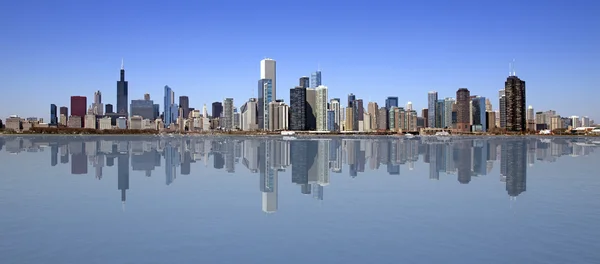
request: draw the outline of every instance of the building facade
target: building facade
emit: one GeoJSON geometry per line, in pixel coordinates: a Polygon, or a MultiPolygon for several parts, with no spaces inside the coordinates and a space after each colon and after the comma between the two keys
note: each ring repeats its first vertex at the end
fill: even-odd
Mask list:
{"type": "Polygon", "coordinates": [[[87,98],[84,96],[71,96],[71,107],[70,105],[71,111],[71,116],[76,116],[81,117],[77,120],[82,123],[78,126],[79,128],[84,127],[84,122],[83,120],[86,114],[87,98]]]}
{"type": "MultiPolygon", "coordinates": [[[[457,116],[456,129],[461,132],[470,132],[470,118],[471,120],[470,113],[470,91],[466,88],[459,88],[456,94],[456,108],[457,116]]],[[[429,115],[431,118],[431,113],[429,115]]]]}
{"type": "MultiPolygon", "coordinates": [[[[274,82],[270,79],[260,79],[258,82],[258,123],[259,129],[264,130],[269,130],[269,120],[270,122],[269,113],[269,107],[270,103],[275,101],[273,86],[272,83],[274,82]]],[[[261,63],[261,77],[262,75],[262,65],[264,59],[261,63]]]]}
{"type": "Polygon", "coordinates": [[[233,129],[233,125],[234,105],[233,98],[226,98],[223,103],[223,121],[224,122],[220,123],[221,127],[225,129],[226,130],[231,130],[233,129]]]}
{"type": "Polygon", "coordinates": [[[505,83],[506,111],[506,129],[510,131],[525,131],[527,127],[526,114],[526,94],[525,81],[524,81],[513,75],[508,77],[505,83]]]}
{"type": "Polygon", "coordinates": [[[436,112],[438,97],[438,93],[435,91],[430,91],[428,94],[428,127],[433,128],[437,127],[436,118],[436,112]]]}
{"type": "MultiPolygon", "coordinates": [[[[270,88],[271,92],[272,101],[276,100],[276,82],[277,84],[276,77],[276,61],[272,59],[268,58],[261,60],[260,65],[260,79],[263,80],[271,80],[270,88]]],[[[271,101],[268,101],[266,104],[268,109],[268,105],[271,101]]]]}
{"type": "MultiPolygon", "coordinates": [[[[307,113],[306,88],[302,86],[307,84],[306,79],[303,84],[303,78],[300,79],[301,85],[294,88],[290,89],[290,122],[290,130],[301,131],[307,130],[307,113]]],[[[305,78],[309,77],[302,77],[305,78]]]]}
{"type": "Polygon", "coordinates": [[[118,82],[117,80],[117,107],[116,112],[120,114],[124,114],[127,115],[128,113],[128,83],[125,79],[125,72],[123,63],[122,62],[120,73],[120,78],[118,82]]]}
{"type": "Polygon", "coordinates": [[[328,131],[327,125],[328,95],[328,90],[327,86],[320,85],[316,89],[316,108],[317,116],[316,114],[317,122],[317,131],[328,131]]]}

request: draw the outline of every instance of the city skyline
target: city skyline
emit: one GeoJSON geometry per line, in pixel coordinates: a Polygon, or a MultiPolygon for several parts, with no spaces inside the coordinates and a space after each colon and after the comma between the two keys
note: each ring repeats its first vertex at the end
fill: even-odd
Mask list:
{"type": "MultiPolygon", "coordinates": [[[[507,75],[506,66],[514,57],[517,75],[527,81],[527,104],[542,111],[553,110],[566,116],[576,115],[600,120],[594,101],[599,95],[596,89],[598,65],[593,64],[598,38],[585,37],[595,26],[584,21],[593,20],[592,8],[583,9],[556,3],[545,3],[543,14],[536,3],[519,3],[521,17],[512,17],[508,27],[501,13],[503,5],[488,3],[479,10],[466,3],[456,4],[434,10],[421,3],[411,3],[401,9],[411,11],[409,17],[397,18],[394,11],[400,8],[399,3],[392,3],[388,6],[371,5],[367,13],[360,3],[345,3],[345,9],[341,10],[329,5],[322,6],[317,13],[327,14],[330,20],[298,22],[283,21],[276,26],[278,30],[273,42],[258,42],[244,30],[259,24],[264,24],[268,19],[229,10],[221,3],[206,4],[217,16],[198,16],[202,4],[174,5],[176,13],[164,13],[156,6],[142,7],[149,14],[160,15],[169,23],[143,35],[127,33],[147,30],[149,25],[136,24],[138,16],[115,16],[110,5],[100,4],[95,10],[105,18],[95,21],[83,16],[87,3],[76,3],[71,9],[53,13],[41,4],[26,7],[31,11],[14,18],[20,12],[10,12],[1,20],[12,26],[6,32],[7,46],[5,59],[0,65],[7,77],[4,85],[15,89],[17,98],[38,94],[41,89],[54,91],[44,96],[34,96],[26,107],[9,97],[0,98],[0,118],[11,115],[49,117],[48,105],[68,106],[69,95],[85,95],[90,103],[94,91],[101,91],[104,101],[117,108],[114,84],[121,57],[127,62],[128,99],[141,98],[146,92],[160,99],[162,87],[168,85],[180,95],[187,95],[193,108],[232,97],[238,107],[250,97],[256,97],[257,61],[267,56],[278,60],[277,83],[277,97],[287,102],[289,90],[297,85],[297,79],[321,69],[330,98],[345,98],[348,93],[353,93],[367,102],[373,101],[383,106],[386,96],[398,96],[400,106],[411,100],[416,111],[426,108],[425,92],[435,90],[441,98],[452,97],[457,88],[466,87],[474,94],[492,99],[494,109],[498,109],[495,97],[507,75]],[[297,30],[316,28],[311,32],[319,41],[302,45],[281,41],[296,35],[297,30]],[[211,39],[210,43],[189,35],[172,33],[166,29],[180,25],[182,30],[195,28],[211,39]],[[569,86],[569,100],[557,103],[549,91],[561,91],[569,86]],[[220,26],[211,31],[197,25],[205,21],[215,20],[220,26]],[[89,37],[64,33],[78,30],[85,23],[91,28],[81,33],[89,37]],[[65,30],[50,36],[42,30],[61,26],[65,30]],[[511,35],[528,41],[505,43],[501,40],[511,35]],[[341,25],[335,22],[344,17],[356,18],[341,25]],[[172,37],[176,39],[166,47],[160,43],[172,37]],[[56,19],[70,16],[69,24],[56,19]],[[106,39],[120,39],[124,40],[108,44],[106,39]],[[25,19],[27,23],[8,22],[25,19]],[[452,21],[443,20],[452,13],[452,21]],[[193,23],[178,24],[191,19],[193,23]],[[152,41],[137,41],[146,37],[152,41]],[[50,43],[43,47],[35,43],[50,43]],[[567,43],[558,39],[571,39],[567,43]]],[[[297,10],[286,4],[261,7],[261,12],[272,12],[282,17],[297,10]]],[[[258,10],[255,5],[241,3],[244,10],[258,10]]],[[[122,10],[134,10],[132,4],[122,3],[122,10]]],[[[15,10],[24,3],[14,3],[15,10]]],[[[436,5],[448,5],[438,1],[436,5]]]]}

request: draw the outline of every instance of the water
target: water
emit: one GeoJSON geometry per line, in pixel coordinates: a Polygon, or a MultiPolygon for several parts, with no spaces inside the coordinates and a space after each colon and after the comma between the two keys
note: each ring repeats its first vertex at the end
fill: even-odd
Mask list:
{"type": "Polygon", "coordinates": [[[338,138],[318,140],[282,140],[278,138],[187,137],[175,138],[145,137],[53,137],[0,137],[0,263],[343,263],[600,263],[600,182],[598,145],[585,138],[453,138],[445,141],[432,138],[409,140],[382,138],[338,138]]]}

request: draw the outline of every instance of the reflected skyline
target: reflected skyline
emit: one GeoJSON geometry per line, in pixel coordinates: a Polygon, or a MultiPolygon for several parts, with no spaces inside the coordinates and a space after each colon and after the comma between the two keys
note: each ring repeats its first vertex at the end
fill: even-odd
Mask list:
{"type": "Polygon", "coordinates": [[[155,177],[154,171],[164,168],[165,185],[172,185],[179,175],[193,175],[201,172],[192,170],[192,163],[204,164],[202,173],[210,172],[211,168],[229,173],[247,173],[258,174],[258,189],[261,193],[261,209],[268,214],[278,211],[279,183],[291,183],[297,186],[298,193],[323,201],[332,177],[348,176],[356,178],[369,171],[380,170],[390,175],[401,175],[401,168],[416,170],[415,163],[424,162],[429,171],[422,173],[431,180],[438,180],[442,177],[456,177],[458,184],[469,184],[477,178],[490,174],[495,166],[499,166],[500,177],[499,181],[504,183],[506,193],[512,200],[527,190],[527,168],[539,162],[554,162],[562,156],[585,156],[594,152],[598,145],[590,144],[583,138],[541,138],[537,137],[511,138],[460,138],[440,139],[431,137],[413,140],[385,138],[344,138],[284,140],[278,137],[260,138],[226,137],[180,137],[171,138],[147,137],[6,137],[0,138],[0,151],[17,154],[21,152],[50,152],[50,163],[51,167],[68,165],[72,175],[90,175],[103,181],[103,167],[117,166],[117,186],[124,207],[127,200],[131,171],[143,172],[146,177],[155,177]],[[280,172],[291,171],[291,179],[280,178],[280,172]]]}

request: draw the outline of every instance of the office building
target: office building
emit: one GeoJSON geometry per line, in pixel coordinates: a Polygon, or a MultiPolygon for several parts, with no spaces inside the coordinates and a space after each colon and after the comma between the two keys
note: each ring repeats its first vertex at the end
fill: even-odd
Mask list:
{"type": "Polygon", "coordinates": [[[332,132],[336,131],[335,120],[335,111],[331,110],[327,110],[327,130],[332,132]]]}
{"type": "Polygon", "coordinates": [[[224,122],[220,122],[220,126],[224,129],[227,130],[231,130],[233,129],[233,125],[234,105],[233,98],[226,98],[223,103],[223,116],[222,121],[224,122]]]}
{"type": "Polygon", "coordinates": [[[489,98],[486,98],[485,108],[486,112],[489,112],[493,111],[492,103],[491,102],[489,98]]]}
{"type": "Polygon", "coordinates": [[[190,110],[189,105],[189,100],[188,96],[180,96],[179,99],[179,108],[180,106],[183,110],[183,118],[186,119],[189,117],[190,110]]]}
{"type": "Polygon", "coordinates": [[[93,114],[98,115],[103,115],[104,111],[104,107],[102,103],[102,95],[100,91],[96,91],[94,94],[94,101],[92,105],[93,114]]]}
{"type": "Polygon", "coordinates": [[[57,110],[57,106],[55,104],[51,104],[50,109],[50,125],[54,126],[58,125],[58,119],[57,110]]]}
{"type": "MultiPolygon", "coordinates": [[[[269,117],[269,104],[275,101],[273,86],[273,81],[270,79],[260,79],[258,82],[258,123],[259,129],[264,130],[268,130],[270,126],[269,125],[270,118],[269,117]]],[[[262,70],[263,61],[261,61],[261,77],[263,74],[263,68],[262,70]]],[[[266,61],[267,65],[270,65],[271,61],[266,61]]]]}
{"type": "Polygon", "coordinates": [[[550,117],[550,130],[554,130],[563,128],[563,124],[561,116],[557,115],[550,117]]]}
{"type": "Polygon", "coordinates": [[[63,106],[61,107],[60,108],[60,115],[64,115],[68,117],[69,115],[68,107],[63,106]]]}
{"type": "Polygon", "coordinates": [[[341,131],[342,121],[341,117],[342,117],[341,103],[339,98],[334,98],[330,100],[330,108],[334,113],[334,121],[333,119],[334,126],[334,130],[332,131],[341,131]]]}
{"type": "Polygon", "coordinates": [[[316,100],[317,96],[316,92],[316,88],[310,88],[306,89],[306,110],[307,114],[306,122],[307,130],[311,130],[312,131],[317,129],[317,104],[316,100]]]}
{"type": "Polygon", "coordinates": [[[299,79],[299,87],[301,87],[305,89],[308,88],[310,88],[310,78],[306,76],[304,76],[299,79]]]}
{"type": "Polygon", "coordinates": [[[289,106],[282,101],[277,99],[277,101],[269,103],[269,110],[268,108],[269,115],[267,116],[269,119],[267,123],[265,123],[269,125],[268,128],[269,131],[273,131],[288,130],[289,126],[288,124],[289,118],[288,113],[289,115],[289,106]]]}
{"type": "Polygon", "coordinates": [[[428,124],[430,128],[434,128],[437,127],[436,118],[436,109],[438,98],[438,93],[434,91],[430,91],[428,94],[428,124]]]}
{"type": "Polygon", "coordinates": [[[369,102],[368,105],[368,109],[367,109],[370,120],[369,125],[370,123],[369,130],[370,131],[377,130],[378,122],[378,111],[379,107],[377,103],[375,102],[369,102]]]}
{"type": "Polygon", "coordinates": [[[178,107],[174,100],[175,96],[174,92],[169,86],[165,86],[164,89],[164,103],[163,105],[164,109],[164,113],[163,120],[166,128],[167,127],[168,128],[177,121],[178,113],[178,107]]]}
{"type": "Polygon", "coordinates": [[[590,127],[591,125],[590,118],[586,116],[582,116],[584,117],[581,117],[581,126],[584,127],[590,127]]]}
{"type": "MultiPolygon", "coordinates": [[[[461,132],[470,132],[470,118],[471,120],[470,113],[470,91],[466,88],[459,88],[456,94],[456,102],[457,122],[456,129],[461,132]]],[[[428,117],[431,117],[431,112],[430,112],[428,117]]]]}
{"type": "Polygon", "coordinates": [[[388,111],[386,107],[381,107],[378,112],[377,121],[377,129],[381,131],[388,129],[388,111]]]}
{"type": "Polygon", "coordinates": [[[223,110],[223,106],[221,102],[213,102],[212,105],[212,118],[220,118],[222,114],[223,110]]]}
{"type": "Polygon", "coordinates": [[[356,101],[356,96],[352,93],[348,95],[348,105],[347,109],[350,108],[353,110],[352,115],[348,116],[348,110],[346,110],[346,124],[351,123],[352,130],[349,131],[358,131],[358,107],[356,101]],[[350,120],[347,119],[351,118],[350,119],[350,120]]]}
{"type": "Polygon", "coordinates": [[[385,103],[385,108],[389,110],[392,107],[398,107],[398,97],[390,96],[386,98],[385,103]]]}
{"type": "Polygon", "coordinates": [[[436,123],[435,121],[436,126],[434,127],[439,128],[444,128],[444,124],[446,123],[445,118],[446,117],[445,112],[445,100],[441,99],[436,101],[435,108],[436,108],[435,113],[436,123]]]}
{"type": "Polygon", "coordinates": [[[111,104],[106,104],[105,107],[105,114],[110,114],[114,113],[113,110],[113,105],[111,104]]]}
{"type": "Polygon", "coordinates": [[[310,88],[315,88],[321,85],[322,85],[321,72],[320,70],[317,71],[311,74],[311,80],[310,78],[311,83],[310,88]]]}
{"type": "Polygon", "coordinates": [[[487,132],[487,117],[485,109],[486,105],[486,98],[484,97],[478,96],[471,99],[472,115],[472,132],[487,132]]]}
{"type": "Polygon", "coordinates": [[[422,108],[422,116],[424,120],[423,119],[424,125],[424,127],[429,127],[429,113],[428,108],[424,108],[423,110],[422,108]]]}
{"type": "Polygon", "coordinates": [[[156,119],[155,113],[154,104],[152,100],[143,100],[139,99],[141,100],[132,100],[131,103],[130,108],[130,112],[131,116],[139,116],[145,119],[153,120],[156,119]]]}
{"type": "Polygon", "coordinates": [[[302,78],[308,79],[308,77],[303,77],[300,79],[301,85],[290,89],[290,124],[290,130],[299,131],[307,130],[307,113],[306,88],[301,86],[306,83],[303,83],[302,78]]]}
{"type": "Polygon", "coordinates": [[[117,80],[117,106],[116,113],[128,115],[128,83],[125,79],[125,73],[123,61],[122,61],[120,73],[120,78],[118,82],[117,80]]]}
{"type": "Polygon", "coordinates": [[[505,89],[503,89],[499,91],[499,102],[500,122],[500,128],[505,129],[506,129],[506,96],[505,89]]]}
{"type": "Polygon", "coordinates": [[[241,114],[241,129],[244,131],[251,131],[258,130],[257,115],[257,102],[256,98],[251,98],[240,108],[241,114]]]}
{"type": "Polygon", "coordinates": [[[442,126],[442,127],[447,128],[453,128],[452,119],[452,108],[455,103],[456,102],[454,98],[451,98],[449,97],[444,99],[444,119],[443,117],[444,122],[442,126]]]}
{"type": "MultiPolygon", "coordinates": [[[[260,79],[263,80],[271,80],[270,88],[271,92],[272,102],[276,100],[276,90],[277,92],[276,85],[277,82],[276,77],[276,61],[272,59],[268,58],[261,60],[260,67],[260,79]]],[[[268,109],[268,105],[271,101],[267,101],[269,102],[266,102],[267,107],[268,109]]]]}
{"type": "Polygon", "coordinates": [[[533,106],[529,105],[528,109],[527,110],[527,130],[534,131],[535,131],[535,114],[533,106]]]}
{"type": "Polygon", "coordinates": [[[71,106],[70,104],[71,112],[71,116],[76,116],[80,117],[79,120],[81,122],[78,127],[84,127],[84,123],[83,120],[86,114],[87,98],[84,96],[71,96],[71,106]]]}
{"type": "Polygon", "coordinates": [[[316,115],[317,131],[328,131],[327,126],[327,114],[328,106],[327,108],[328,100],[328,90],[327,86],[320,85],[316,89],[316,115]]]}
{"type": "Polygon", "coordinates": [[[526,114],[526,93],[525,82],[516,76],[515,76],[513,71],[513,75],[509,76],[505,82],[506,112],[506,129],[510,131],[525,131],[527,127],[526,114]]]}

